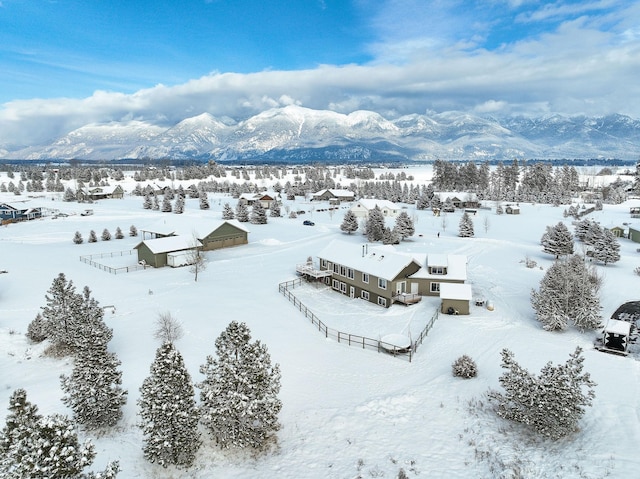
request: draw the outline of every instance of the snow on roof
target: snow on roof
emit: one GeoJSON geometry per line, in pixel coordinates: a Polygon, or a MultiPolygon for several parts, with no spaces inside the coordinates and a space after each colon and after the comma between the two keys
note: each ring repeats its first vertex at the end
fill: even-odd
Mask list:
{"type": "Polygon", "coordinates": [[[609,319],[604,329],[604,333],[611,333],[621,335],[629,335],[630,333],[631,323],[626,321],[619,320],[613,319],[609,319]]]}
{"type": "Polygon", "coordinates": [[[345,189],[323,189],[313,194],[313,196],[322,196],[325,192],[329,192],[335,197],[353,197],[354,193],[352,191],[345,189]]]}
{"type": "Polygon", "coordinates": [[[441,201],[445,201],[448,197],[452,199],[457,198],[463,201],[476,201],[478,196],[474,193],[468,192],[446,191],[440,192],[434,192],[434,195],[438,196],[441,201]]]}
{"type": "Polygon", "coordinates": [[[471,285],[467,284],[455,283],[440,283],[440,299],[467,300],[471,301],[472,295],[472,290],[471,285]]]}
{"type": "Polygon", "coordinates": [[[176,234],[177,229],[175,225],[163,218],[162,220],[155,222],[148,226],[140,229],[141,231],[158,234],[166,236],[172,235],[176,234]]]}
{"type": "Polygon", "coordinates": [[[186,236],[168,236],[168,237],[152,239],[143,241],[134,247],[135,250],[143,244],[145,244],[153,254],[165,253],[184,250],[202,246],[202,243],[198,240],[194,240],[194,238],[186,236]]]}
{"type": "Polygon", "coordinates": [[[243,224],[236,220],[219,220],[221,221],[214,222],[207,226],[207,232],[205,236],[215,231],[223,225],[227,223],[247,233],[250,233],[250,230],[246,228],[243,224]]]}
{"type": "Polygon", "coordinates": [[[463,281],[467,281],[467,255],[428,254],[426,257],[415,256],[420,263],[425,266],[409,277],[413,279],[437,279],[463,281]],[[433,267],[446,266],[447,270],[447,274],[429,274],[429,266],[433,267]]]}
{"type": "Polygon", "coordinates": [[[318,257],[371,275],[391,281],[406,267],[413,262],[418,263],[412,256],[395,252],[391,247],[380,248],[362,244],[356,244],[335,240],[318,253],[318,257]]]}
{"type": "Polygon", "coordinates": [[[374,209],[376,205],[381,209],[389,209],[396,210],[401,208],[394,203],[390,201],[386,200],[372,199],[360,199],[357,204],[363,207],[368,210],[374,209]]]}

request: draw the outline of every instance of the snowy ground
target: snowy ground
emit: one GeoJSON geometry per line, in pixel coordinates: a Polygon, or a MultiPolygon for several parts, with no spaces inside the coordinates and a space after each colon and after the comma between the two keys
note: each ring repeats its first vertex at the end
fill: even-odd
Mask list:
{"type": "MultiPolygon", "coordinates": [[[[574,478],[636,477],[640,464],[636,445],[640,443],[640,364],[635,356],[623,358],[593,350],[594,333],[547,333],[535,321],[529,297],[553,259],[542,253],[539,241],[545,227],[563,220],[562,207],[522,204],[520,216],[500,215],[482,209],[474,219],[476,238],[457,238],[460,213],[448,214],[444,231],[441,218],[408,207],[416,222],[416,235],[397,249],[406,252],[467,254],[473,293],[494,303],[494,311],[472,306],[471,316],[441,316],[411,363],[325,339],[278,291],[278,283],[295,278],[295,266],[336,238],[362,243],[362,235],[343,235],[338,229],[345,211],[319,212],[301,199],[284,205],[308,211],[296,219],[270,217],[268,225],[250,225],[249,245],[207,253],[208,266],[196,283],[188,268],[149,269],[114,276],[79,261],[79,256],[130,249],[142,239],[127,236],[131,223],[139,229],[164,220],[188,234],[220,219],[222,205],[233,198],[210,195],[211,211],[200,211],[196,200],[188,200],[184,215],[143,210],[139,196],[93,203],[94,215],[39,220],[0,228],[0,269],[9,272],[0,276],[0,419],[3,425],[10,394],[21,386],[43,414],[71,412],[62,404],[59,375],[71,371],[72,361],[42,357],[43,345],[30,345],[23,334],[44,303],[44,294],[61,271],[79,288],[88,285],[102,306],[111,306],[104,318],[115,334],[109,348],[122,360],[123,382],[130,395],[120,425],[107,435],[91,438],[98,447],[94,470],[117,458],[123,466],[119,478],[317,478],[396,477],[401,467],[409,477],[457,478],[542,477],[574,478]],[[142,435],[136,426],[138,389],[149,372],[158,344],[153,338],[154,320],[166,310],[182,322],[186,335],[177,343],[195,382],[202,379],[197,369],[214,350],[214,341],[231,320],[246,321],[255,339],[263,341],[282,370],[282,409],[277,451],[259,457],[240,451],[220,451],[205,439],[196,466],[188,470],[163,469],[147,463],[142,456],[142,435]],[[597,383],[595,404],[586,413],[578,433],[557,443],[538,439],[515,425],[498,419],[486,407],[485,391],[498,387],[501,348],[513,349],[518,362],[536,373],[547,361],[564,362],[578,344],[585,349],[585,368],[597,383]],[[479,365],[479,376],[469,381],[452,377],[450,364],[462,354],[469,354],[479,365]],[[105,227],[113,234],[119,225],[125,234],[125,239],[78,245],[71,243],[76,230],[86,239],[93,228],[99,236],[105,227]],[[538,269],[525,268],[525,256],[538,262],[538,269]],[[302,226],[303,219],[313,219],[315,227],[302,226]]],[[[330,327],[375,338],[388,333],[418,333],[432,314],[438,302],[428,297],[416,306],[385,309],[320,288],[306,286],[294,291],[330,327]]],[[[640,299],[640,278],[632,272],[640,263],[638,244],[622,239],[622,261],[598,269],[606,276],[601,298],[605,319],[623,302],[640,299]]],[[[26,199],[26,205],[56,208],[67,213],[80,213],[85,205],[61,202],[59,196],[33,199],[0,193],[0,203],[26,199]]],[[[629,222],[629,206],[640,204],[638,199],[589,215],[606,227],[629,222]]],[[[113,267],[135,263],[135,256],[100,260],[113,267]]],[[[419,179],[429,172],[411,171],[419,179]]],[[[129,179],[124,190],[134,187],[129,179]]]]}

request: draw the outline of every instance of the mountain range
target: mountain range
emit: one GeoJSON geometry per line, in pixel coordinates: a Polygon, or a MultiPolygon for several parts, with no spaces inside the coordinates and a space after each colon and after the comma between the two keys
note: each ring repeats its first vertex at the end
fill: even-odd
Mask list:
{"type": "Polygon", "coordinates": [[[0,148],[0,158],[19,160],[66,160],[161,159],[266,162],[303,162],[316,161],[339,162],[398,161],[458,160],[567,159],[610,159],[635,160],[640,156],[640,120],[618,114],[599,117],[551,115],[537,118],[521,117],[498,118],[484,117],[457,112],[430,114],[413,114],[389,120],[372,111],[358,111],[348,114],[290,105],[265,111],[242,121],[217,118],[207,113],[185,119],[169,127],[142,121],[126,121],[84,125],[49,143],[12,150],[0,148]]]}

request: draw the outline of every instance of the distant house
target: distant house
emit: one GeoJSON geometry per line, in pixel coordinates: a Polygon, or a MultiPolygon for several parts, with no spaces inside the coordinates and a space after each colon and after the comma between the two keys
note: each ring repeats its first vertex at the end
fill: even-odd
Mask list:
{"type": "Polygon", "coordinates": [[[470,304],[472,293],[471,285],[465,284],[444,283],[440,285],[441,312],[447,314],[464,315],[468,315],[470,311],[470,304]]]}
{"type": "Polygon", "coordinates": [[[424,259],[420,261],[422,268],[410,277],[411,282],[416,284],[418,293],[422,295],[437,296],[440,294],[440,289],[443,284],[456,283],[464,283],[467,279],[467,255],[428,254],[424,259]]]}
{"type": "Polygon", "coordinates": [[[272,196],[262,193],[244,193],[240,195],[239,200],[240,203],[248,206],[252,206],[256,202],[260,202],[261,206],[266,209],[270,209],[271,205],[275,200],[272,196]]]}
{"type": "Polygon", "coordinates": [[[630,210],[630,214],[632,218],[640,218],[640,207],[631,207],[630,210]]]}
{"type": "Polygon", "coordinates": [[[640,243],[640,229],[629,226],[628,231],[628,237],[631,241],[635,242],[640,243]]]}
{"type": "Polygon", "coordinates": [[[42,208],[38,207],[34,208],[17,208],[5,203],[0,203],[0,223],[3,224],[36,219],[42,217],[42,208]]]}
{"type": "Polygon", "coordinates": [[[443,205],[446,203],[451,203],[454,208],[478,208],[480,205],[476,193],[454,192],[434,192],[434,196],[438,198],[443,205]]]}
{"type": "Polygon", "coordinates": [[[119,184],[112,187],[104,187],[82,188],[78,189],[76,195],[77,201],[92,201],[104,199],[122,199],[124,196],[124,190],[119,184]]]}
{"type": "Polygon", "coordinates": [[[328,201],[333,204],[338,204],[342,202],[350,202],[355,200],[355,193],[349,190],[343,189],[323,189],[313,194],[311,200],[314,201],[328,201]]]}
{"type": "Polygon", "coordinates": [[[371,210],[378,206],[384,216],[395,217],[400,213],[401,209],[399,206],[392,202],[387,200],[369,199],[359,199],[350,209],[356,217],[362,218],[366,218],[371,210]]]}
{"type": "Polygon", "coordinates": [[[520,214],[520,210],[519,206],[511,205],[507,205],[505,208],[505,213],[508,214],[513,214],[515,215],[520,214]]]}
{"type": "Polygon", "coordinates": [[[249,230],[236,220],[225,220],[212,225],[209,233],[197,239],[202,243],[202,249],[206,251],[244,244],[248,244],[248,236],[249,230]]]}
{"type": "Polygon", "coordinates": [[[202,247],[202,243],[194,238],[185,236],[168,236],[164,237],[142,241],[133,248],[137,250],[138,256],[138,261],[157,268],[166,266],[168,263],[168,253],[187,252],[202,247]]]}
{"type": "Polygon", "coordinates": [[[392,248],[387,247],[373,248],[369,249],[367,245],[360,245],[334,240],[318,254],[320,270],[332,273],[324,279],[333,289],[352,298],[360,298],[384,307],[389,307],[395,302],[400,302],[406,304],[420,300],[417,290],[413,290],[408,277],[419,270],[421,266],[413,257],[395,252],[392,248]]]}

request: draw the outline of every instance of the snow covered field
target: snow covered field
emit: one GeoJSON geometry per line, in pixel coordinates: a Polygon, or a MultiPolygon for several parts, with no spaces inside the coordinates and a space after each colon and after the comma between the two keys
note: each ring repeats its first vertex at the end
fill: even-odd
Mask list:
{"type": "MultiPolygon", "coordinates": [[[[442,219],[409,206],[406,211],[415,218],[416,235],[396,247],[402,252],[463,254],[469,257],[468,277],[474,294],[493,302],[494,310],[472,306],[470,316],[441,316],[411,362],[327,340],[278,290],[278,283],[295,278],[295,267],[337,238],[360,244],[366,239],[360,234],[346,235],[339,230],[346,209],[320,212],[301,198],[283,205],[308,212],[296,218],[268,218],[268,225],[250,225],[249,245],[205,253],[209,264],[196,283],[188,268],[149,269],[113,275],[80,262],[79,256],[132,249],[142,239],[128,237],[130,224],[141,229],[164,220],[186,234],[220,220],[223,203],[237,201],[228,196],[209,195],[211,210],[200,211],[197,200],[188,199],[184,215],[144,210],[140,196],[91,204],[94,216],[79,216],[86,205],[62,202],[59,193],[36,199],[0,192],[0,203],[26,200],[25,205],[57,208],[71,216],[43,219],[0,227],[0,285],[0,418],[3,426],[9,397],[16,388],[23,388],[42,414],[71,413],[62,403],[59,374],[71,372],[71,360],[41,357],[45,345],[31,345],[23,334],[44,303],[44,295],[60,271],[80,289],[87,284],[102,306],[109,306],[104,319],[115,332],[109,348],[122,360],[123,387],[130,392],[123,419],[111,433],[92,438],[98,454],[91,470],[99,470],[109,461],[119,459],[122,470],[118,478],[396,478],[401,468],[410,477],[448,478],[541,477],[573,478],[636,477],[640,466],[640,365],[635,354],[624,358],[593,350],[594,332],[546,333],[535,319],[529,298],[554,258],[541,252],[540,239],[546,226],[565,221],[573,233],[570,219],[563,219],[564,206],[521,204],[521,215],[496,215],[494,210],[480,210],[474,218],[475,238],[457,238],[460,213],[448,214],[444,231],[442,219]],[[136,425],[138,391],[160,344],[152,337],[157,314],[168,311],[182,323],[186,335],[176,343],[196,383],[203,379],[197,369],[214,350],[214,341],[231,320],[247,322],[254,338],[267,344],[273,362],[281,364],[283,405],[277,450],[257,458],[244,451],[221,451],[206,439],[194,467],[188,470],[166,469],[147,463],[142,456],[142,433],[136,425]],[[579,433],[555,442],[534,437],[521,427],[499,419],[486,408],[486,390],[499,387],[501,348],[510,348],[520,364],[536,374],[547,361],[565,362],[578,344],[585,349],[585,368],[597,383],[594,405],[586,411],[579,433]],[[467,381],[451,376],[451,363],[464,353],[478,362],[479,376],[467,381]],[[126,238],[87,244],[89,230],[114,232],[119,225],[126,238]],[[78,230],[86,241],[78,246],[71,241],[78,230]],[[538,263],[533,270],[524,265],[525,256],[538,263]],[[310,218],[316,226],[302,226],[310,218]]],[[[396,305],[386,309],[321,288],[305,286],[294,292],[330,327],[375,338],[388,333],[419,333],[439,302],[431,297],[412,307],[396,305]]],[[[623,302],[640,299],[640,278],[632,272],[640,263],[639,244],[621,238],[621,262],[598,268],[605,280],[600,297],[605,320],[623,302]]],[[[629,222],[629,206],[640,206],[640,200],[632,200],[588,215],[606,228],[629,222]]],[[[137,263],[135,256],[104,259],[104,263],[114,267],[137,263]]],[[[410,170],[419,182],[429,177],[428,166],[410,170]]],[[[128,193],[135,183],[130,177],[122,184],[128,193]]]]}

